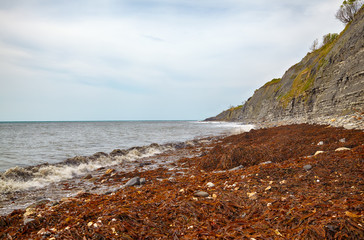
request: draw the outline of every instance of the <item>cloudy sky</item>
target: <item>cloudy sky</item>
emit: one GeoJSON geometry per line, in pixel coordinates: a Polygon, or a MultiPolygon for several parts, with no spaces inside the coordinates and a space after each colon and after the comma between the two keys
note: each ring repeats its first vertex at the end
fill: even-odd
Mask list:
{"type": "Polygon", "coordinates": [[[254,0],[74,0],[70,1],[26,0],[0,0],[0,121],[55,120],[198,120],[215,115],[232,105],[238,105],[253,94],[254,90],[273,78],[281,77],[287,69],[304,57],[313,41],[327,33],[340,32],[344,27],[334,16],[342,0],[254,0]]]}

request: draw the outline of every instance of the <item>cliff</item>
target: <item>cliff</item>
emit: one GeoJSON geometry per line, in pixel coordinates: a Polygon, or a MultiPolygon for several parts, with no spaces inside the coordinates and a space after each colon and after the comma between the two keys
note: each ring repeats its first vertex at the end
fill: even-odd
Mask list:
{"type": "Polygon", "coordinates": [[[240,121],[246,123],[271,122],[294,119],[301,119],[304,123],[317,118],[344,116],[355,113],[360,113],[364,111],[364,7],[358,13],[352,23],[347,25],[340,35],[328,35],[327,41],[321,48],[309,53],[299,62],[286,71],[282,78],[274,79],[255,91],[252,97],[248,99],[244,105],[235,108],[231,108],[214,117],[206,119],[212,121],[240,121]]]}

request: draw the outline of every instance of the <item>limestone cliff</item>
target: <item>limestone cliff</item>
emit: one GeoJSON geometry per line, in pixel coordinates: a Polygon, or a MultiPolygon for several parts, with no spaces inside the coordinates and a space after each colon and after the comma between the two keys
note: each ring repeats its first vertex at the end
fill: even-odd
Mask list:
{"type": "Polygon", "coordinates": [[[364,8],[362,8],[356,16],[353,22],[346,26],[340,35],[331,37],[326,44],[319,49],[307,54],[300,62],[288,69],[281,79],[275,79],[256,90],[252,97],[248,99],[244,105],[239,107],[229,109],[212,118],[206,120],[229,121],[240,121],[246,123],[255,123],[265,121],[277,121],[298,118],[307,120],[327,116],[340,116],[364,111],[364,8]]]}

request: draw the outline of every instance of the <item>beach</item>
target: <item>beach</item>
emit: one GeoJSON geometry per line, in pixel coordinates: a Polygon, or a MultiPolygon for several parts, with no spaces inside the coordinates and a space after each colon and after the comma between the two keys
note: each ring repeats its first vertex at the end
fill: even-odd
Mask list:
{"type": "Polygon", "coordinates": [[[121,171],[119,167],[97,169],[98,173],[73,182],[61,181],[62,191],[77,190],[77,194],[54,201],[42,199],[24,209],[20,209],[0,218],[0,238],[6,239],[208,239],[364,239],[364,133],[360,130],[350,130],[322,125],[297,124],[293,125],[259,129],[244,133],[223,137],[208,137],[186,142],[179,147],[154,156],[138,159],[137,167],[128,171],[121,171]],[[85,185],[93,187],[83,189],[85,185]]]}

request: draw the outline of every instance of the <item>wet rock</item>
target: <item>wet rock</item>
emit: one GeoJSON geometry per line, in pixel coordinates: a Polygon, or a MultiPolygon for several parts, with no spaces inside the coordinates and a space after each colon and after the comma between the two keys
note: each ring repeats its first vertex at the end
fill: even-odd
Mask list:
{"type": "Polygon", "coordinates": [[[87,179],[85,180],[89,179],[92,179],[92,175],[90,174],[86,175],[83,179],[87,179]]]}
{"type": "Polygon", "coordinates": [[[352,150],[350,148],[342,147],[338,148],[334,151],[347,151],[352,150]]]}
{"type": "Polygon", "coordinates": [[[142,184],[140,182],[141,178],[139,177],[135,177],[131,179],[124,185],[127,187],[138,185],[142,184]]]}
{"type": "Polygon", "coordinates": [[[33,176],[33,175],[32,171],[25,168],[19,167],[13,167],[15,168],[8,169],[2,176],[2,178],[11,179],[16,181],[20,180],[22,181],[26,181],[32,178],[33,176]]]}
{"type": "Polygon", "coordinates": [[[127,154],[127,151],[125,150],[116,149],[112,151],[109,155],[113,157],[116,156],[122,156],[127,154]]]}
{"type": "Polygon", "coordinates": [[[143,163],[139,163],[139,167],[142,167],[147,166],[152,164],[149,162],[141,162],[143,163]]]}
{"type": "Polygon", "coordinates": [[[84,156],[75,156],[77,157],[69,158],[64,162],[68,165],[77,165],[82,163],[86,163],[88,162],[88,158],[84,156]]]}
{"type": "Polygon", "coordinates": [[[188,141],[185,143],[186,147],[194,147],[195,145],[192,141],[188,141]]]}
{"type": "Polygon", "coordinates": [[[202,191],[198,191],[194,193],[194,196],[199,197],[207,197],[210,195],[206,192],[202,191]]]}
{"type": "Polygon", "coordinates": [[[181,149],[186,147],[186,144],[182,142],[178,143],[175,143],[174,146],[175,149],[181,149]]]}
{"type": "Polygon", "coordinates": [[[308,164],[309,165],[305,165],[303,168],[307,171],[312,169],[312,165],[308,164]]]}
{"type": "Polygon", "coordinates": [[[106,153],[102,152],[98,152],[94,154],[93,153],[92,158],[97,159],[95,158],[106,157],[110,156],[106,153]]]}

